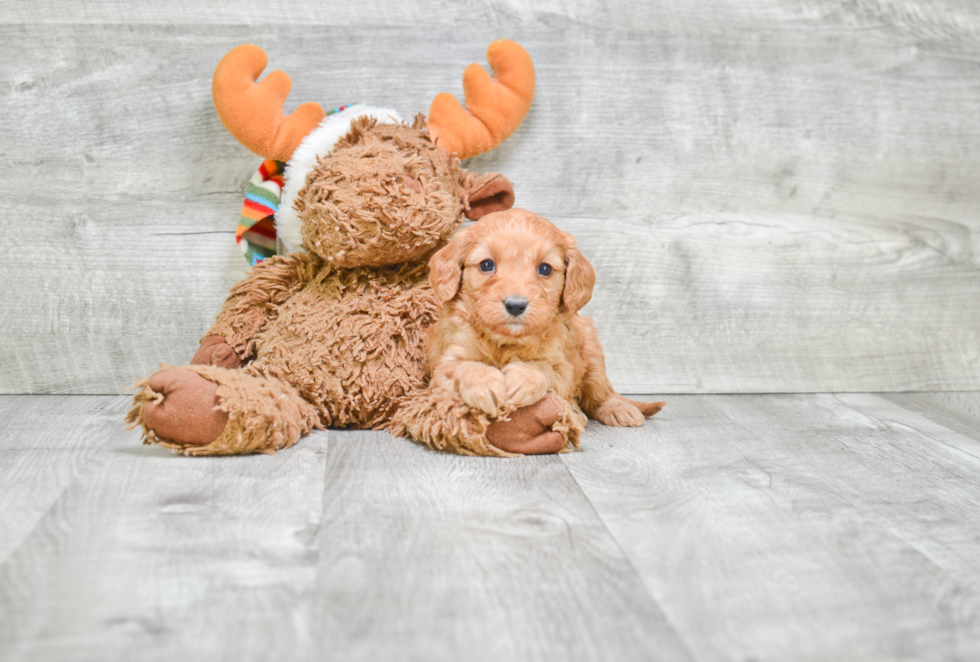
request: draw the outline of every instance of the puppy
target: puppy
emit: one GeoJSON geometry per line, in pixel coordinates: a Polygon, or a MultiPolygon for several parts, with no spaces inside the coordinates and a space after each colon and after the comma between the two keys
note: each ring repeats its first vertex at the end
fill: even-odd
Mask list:
{"type": "Polygon", "coordinates": [[[431,258],[429,280],[438,301],[443,305],[440,318],[432,328],[428,346],[431,387],[455,389],[463,402],[494,417],[537,402],[549,392],[581,408],[587,416],[609,426],[639,426],[665,404],[634,402],[619,395],[612,387],[606,375],[603,353],[593,321],[576,313],[590,300],[595,280],[595,270],[576,247],[574,239],[543,218],[520,208],[486,215],[478,223],[462,231],[431,258]]]}

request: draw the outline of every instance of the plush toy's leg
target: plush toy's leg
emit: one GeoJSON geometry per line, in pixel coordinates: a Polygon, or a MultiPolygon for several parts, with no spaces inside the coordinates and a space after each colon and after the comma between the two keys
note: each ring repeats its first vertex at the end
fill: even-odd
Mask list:
{"type": "Polygon", "coordinates": [[[141,426],[145,443],[155,443],[187,455],[224,455],[248,453],[273,453],[277,450],[289,447],[319,423],[315,408],[300,397],[292,387],[274,379],[252,376],[241,371],[202,365],[193,365],[182,368],[167,367],[135,385],[141,390],[134,396],[134,405],[126,418],[132,427],[141,426]]]}
{"type": "Polygon", "coordinates": [[[463,403],[453,389],[424,389],[406,395],[400,407],[386,428],[396,436],[409,437],[434,449],[469,455],[498,456],[507,457],[525,454],[557,453],[577,447],[586,421],[580,410],[551,393],[537,403],[520,409],[508,411],[498,420],[490,419],[488,415],[463,403]]]}
{"type": "Polygon", "coordinates": [[[567,403],[553,393],[550,393],[535,404],[518,409],[511,413],[506,420],[496,420],[487,428],[486,436],[492,445],[507,452],[518,454],[546,454],[560,452],[571,446],[577,448],[582,428],[567,403]]]}
{"type": "Polygon", "coordinates": [[[219,409],[217,397],[218,383],[207,379],[190,370],[176,368],[160,371],[151,376],[142,390],[135,398],[134,405],[142,405],[142,422],[147,429],[149,439],[164,440],[172,444],[183,444],[189,446],[205,446],[219,437],[224,431],[229,419],[228,413],[219,409]]]}

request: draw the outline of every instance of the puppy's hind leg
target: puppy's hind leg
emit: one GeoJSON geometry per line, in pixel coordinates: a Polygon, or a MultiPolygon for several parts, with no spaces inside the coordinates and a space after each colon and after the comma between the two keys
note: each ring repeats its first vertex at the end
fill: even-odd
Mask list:
{"type": "Polygon", "coordinates": [[[586,368],[586,372],[580,397],[582,408],[588,416],[606,425],[620,427],[635,427],[643,425],[644,419],[658,413],[666,403],[662,402],[647,403],[630,400],[617,393],[613,388],[606,374],[603,352],[596,329],[589,318],[580,317],[575,319],[576,325],[575,330],[580,334],[582,345],[582,355],[586,368]]]}
{"type": "Polygon", "coordinates": [[[662,401],[654,402],[648,402],[636,401],[620,396],[619,396],[631,404],[637,407],[644,417],[644,418],[648,418],[656,414],[663,409],[666,403],[662,401]]]}
{"type": "Polygon", "coordinates": [[[589,416],[608,426],[625,427],[637,427],[643,425],[644,419],[655,414],[661,410],[665,402],[647,403],[639,402],[628,399],[613,391],[610,396],[592,411],[586,410],[589,416]]]}

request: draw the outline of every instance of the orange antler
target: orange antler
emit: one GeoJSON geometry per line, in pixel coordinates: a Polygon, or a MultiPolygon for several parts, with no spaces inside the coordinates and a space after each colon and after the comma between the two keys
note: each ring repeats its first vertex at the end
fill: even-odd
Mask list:
{"type": "Polygon", "coordinates": [[[316,128],[325,115],[321,105],[310,102],[304,103],[288,116],[284,116],[283,106],[292,86],[290,77],[282,71],[273,71],[259,83],[255,82],[267,65],[267,56],[259,46],[247,44],[234,48],[225,55],[215,69],[212,87],[213,99],[218,116],[229,133],[250,150],[263,157],[287,161],[304,137],[316,128]]]}
{"type": "Polygon", "coordinates": [[[521,46],[511,40],[496,40],[487,48],[486,57],[494,73],[493,80],[478,64],[470,64],[464,72],[463,81],[467,110],[463,109],[455,98],[447,93],[438,94],[431,104],[427,125],[430,133],[445,152],[457,154],[462,160],[493,149],[514,132],[524,119],[533,99],[535,84],[535,74],[532,59],[521,46]]]}

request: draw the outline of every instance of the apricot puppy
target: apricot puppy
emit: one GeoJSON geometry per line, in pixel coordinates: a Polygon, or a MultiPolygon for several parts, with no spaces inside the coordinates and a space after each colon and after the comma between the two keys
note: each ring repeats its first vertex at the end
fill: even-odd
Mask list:
{"type": "Polygon", "coordinates": [[[574,239],[543,218],[520,208],[486,215],[477,224],[456,234],[430,261],[430,283],[442,307],[439,319],[432,329],[428,348],[432,388],[455,388],[463,402],[494,417],[504,410],[536,403],[550,392],[581,407],[587,416],[609,426],[637,426],[661,409],[664,403],[641,403],[623,397],[612,388],[606,374],[603,353],[593,321],[576,313],[590,300],[595,280],[595,270],[576,247],[574,239]]]}

